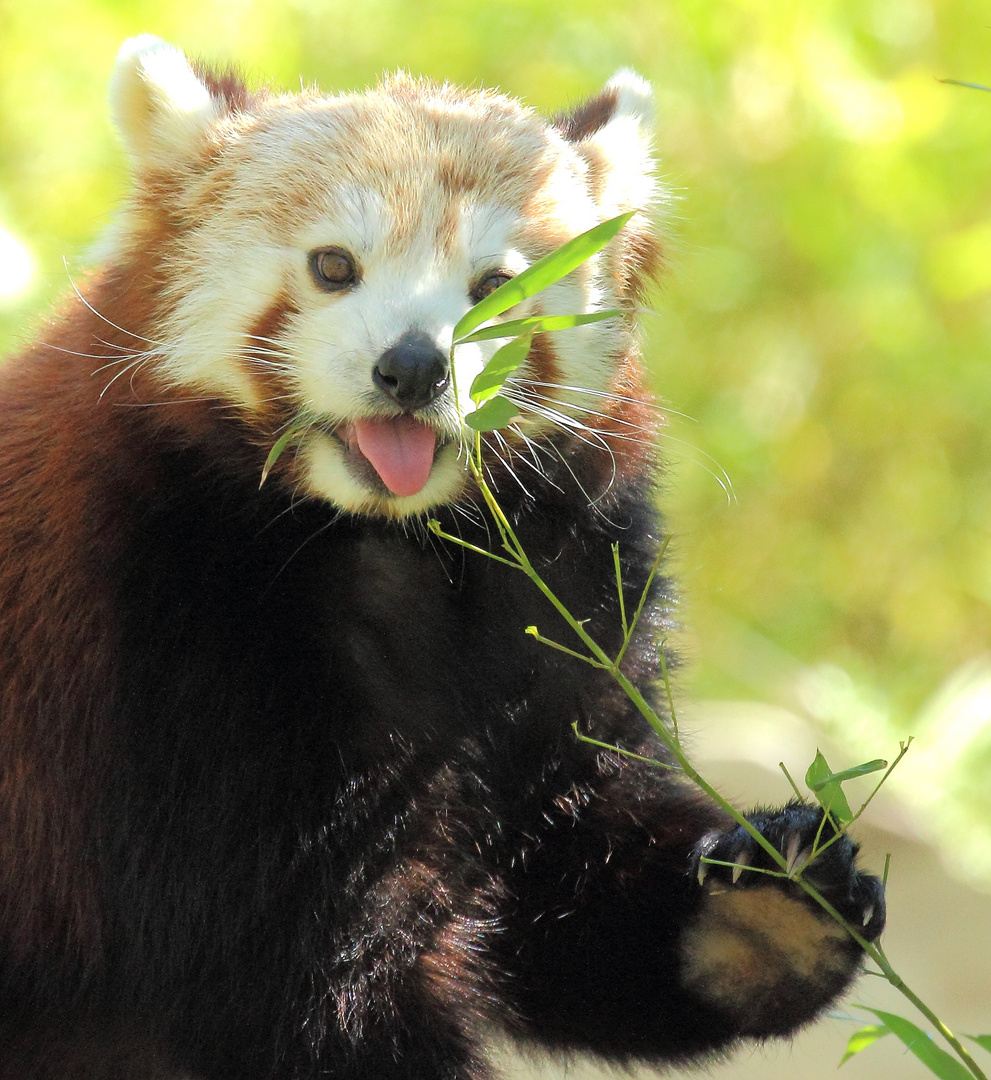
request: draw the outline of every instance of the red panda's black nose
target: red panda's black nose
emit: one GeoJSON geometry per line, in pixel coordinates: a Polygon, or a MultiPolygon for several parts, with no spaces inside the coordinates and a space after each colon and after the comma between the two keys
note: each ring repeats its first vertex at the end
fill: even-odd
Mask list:
{"type": "Polygon", "coordinates": [[[408,332],[381,355],[373,370],[372,377],[378,387],[404,409],[411,411],[425,406],[443,393],[449,384],[450,375],[447,357],[427,334],[417,330],[408,332]]]}

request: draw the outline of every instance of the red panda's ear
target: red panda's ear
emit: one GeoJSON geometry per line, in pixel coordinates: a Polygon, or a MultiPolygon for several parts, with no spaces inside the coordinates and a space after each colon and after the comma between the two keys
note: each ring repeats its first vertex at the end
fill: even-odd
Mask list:
{"type": "Polygon", "coordinates": [[[178,49],[150,34],[126,40],[119,51],[110,86],[110,99],[114,118],[124,144],[136,167],[167,171],[201,155],[204,137],[209,128],[226,110],[178,49]]]}
{"type": "Polygon", "coordinates": [[[590,139],[605,127],[615,122],[632,119],[636,126],[649,130],[653,121],[653,94],[649,83],[630,69],[621,69],[612,77],[599,94],[566,113],[554,118],[553,124],[569,141],[580,143],[590,139]]]}
{"type": "Polygon", "coordinates": [[[567,114],[554,120],[553,125],[588,161],[596,198],[605,216],[633,209],[645,209],[654,197],[654,163],[652,155],[653,95],[649,84],[631,70],[621,70],[614,75],[599,94],[567,114]]]}

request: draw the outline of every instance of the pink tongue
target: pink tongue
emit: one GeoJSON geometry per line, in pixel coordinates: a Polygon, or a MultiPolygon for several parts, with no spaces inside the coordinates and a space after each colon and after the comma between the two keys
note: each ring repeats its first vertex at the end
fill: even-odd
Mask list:
{"type": "Polygon", "coordinates": [[[395,418],[358,419],[353,422],[355,438],[361,454],[370,462],[386,487],[395,495],[406,496],[418,493],[426,483],[432,467],[435,448],[435,433],[432,428],[407,415],[395,418]]]}

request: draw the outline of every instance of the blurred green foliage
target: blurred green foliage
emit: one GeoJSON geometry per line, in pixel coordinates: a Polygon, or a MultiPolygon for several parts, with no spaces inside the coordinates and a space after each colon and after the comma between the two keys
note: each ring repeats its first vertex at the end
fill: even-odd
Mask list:
{"type": "MultiPolygon", "coordinates": [[[[672,469],[666,497],[683,577],[695,696],[755,698],[816,718],[873,755],[893,752],[886,741],[916,733],[936,748],[943,728],[956,732],[942,788],[958,793],[956,819],[970,822],[972,850],[991,870],[991,677],[984,657],[991,641],[991,95],[939,82],[944,77],[991,83],[991,36],[986,5],[970,0],[822,0],[812,5],[761,4],[755,0],[570,0],[503,0],[497,5],[467,5],[458,0],[143,0],[0,0],[0,224],[29,248],[39,268],[29,293],[0,303],[0,341],[5,347],[30,334],[36,316],[69,282],[63,259],[76,268],[127,184],[105,107],[105,84],[120,40],[138,32],[158,33],[195,55],[240,65],[251,79],[291,87],[315,81],[326,90],[360,87],[398,66],[441,79],[498,86],[549,112],[593,92],[621,65],[637,68],[657,86],[659,171],[676,196],[667,207],[670,271],[646,327],[656,387],[672,410],[666,437],[672,469]]],[[[18,254],[0,230],[0,270],[18,254]]]]}

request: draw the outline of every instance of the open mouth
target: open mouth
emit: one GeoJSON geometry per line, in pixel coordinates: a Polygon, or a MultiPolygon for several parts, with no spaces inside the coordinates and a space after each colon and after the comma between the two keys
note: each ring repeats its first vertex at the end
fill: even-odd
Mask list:
{"type": "Polygon", "coordinates": [[[350,463],[369,479],[374,476],[388,491],[397,496],[410,496],[419,493],[428,481],[438,447],[437,433],[434,428],[406,414],[392,417],[378,417],[357,419],[337,428],[333,433],[346,449],[350,463]]]}

